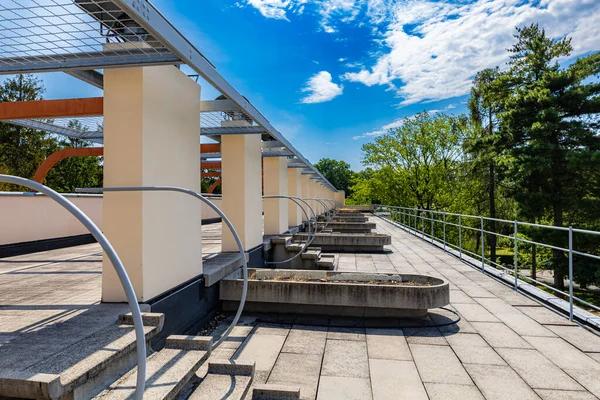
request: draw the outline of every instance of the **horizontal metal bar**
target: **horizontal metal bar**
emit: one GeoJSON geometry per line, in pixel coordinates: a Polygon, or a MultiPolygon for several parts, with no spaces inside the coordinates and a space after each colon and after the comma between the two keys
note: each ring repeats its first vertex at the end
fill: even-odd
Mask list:
{"type": "Polygon", "coordinates": [[[160,65],[174,65],[182,63],[181,59],[165,49],[152,49],[152,52],[148,52],[148,49],[129,49],[127,50],[113,50],[105,52],[92,52],[72,54],[10,58],[0,59],[0,74],[15,74],[36,73],[56,71],[102,69],[118,67],[122,67],[160,65]]]}
{"type": "Polygon", "coordinates": [[[263,127],[257,126],[249,126],[245,127],[200,127],[200,134],[204,136],[213,135],[229,135],[252,134],[263,134],[267,133],[263,127]]]}

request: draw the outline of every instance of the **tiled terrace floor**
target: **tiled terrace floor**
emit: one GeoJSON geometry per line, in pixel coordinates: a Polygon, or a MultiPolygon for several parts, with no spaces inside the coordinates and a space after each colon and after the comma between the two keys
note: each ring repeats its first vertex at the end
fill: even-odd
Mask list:
{"type": "MultiPolygon", "coordinates": [[[[256,382],[300,386],[303,399],[521,399],[592,399],[600,397],[600,338],[544,307],[428,244],[380,220],[373,218],[378,224],[378,231],[392,235],[392,245],[386,254],[340,254],[336,268],[342,271],[415,272],[445,277],[451,284],[451,305],[463,316],[458,325],[439,328],[363,328],[359,322],[335,318],[268,316],[279,323],[258,322],[249,315],[235,331],[235,336],[214,353],[214,357],[256,361],[257,369],[256,382]]],[[[98,244],[0,260],[0,369],[8,368],[27,354],[42,357],[44,352],[55,351],[63,344],[42,339],[43,332],[49,333],[52,325],[59,321],[80,319],[90,329],[97,329],[100,322],[113,323],[119,310],[104,312],[99,304],[101,275],[100,254],[98,244]]],[[[207,254],[218,251],[220,223],[205,228],[204,250],[207,254]]]]}
{"type": "Polygon", "coordinates": [[[600,394],[600,337],[582,328],[449,255],[379,219],[370,218],[377,221],[378,231],[392,235],[392,246],[387,254],[341,254],[336,269],[342,271],[419,273],[445,277],[451,284],[451,305],[463,316],[459,324],[438,328],[365,328],[360,321],[300,316],[263,316],[257,321],[250,315],[235,331],[236,337],[215,352],[214,358],[230,358],[256,362],[257,370],[256,382],[300,387],[302,399],[413,399],[490,399],[548,399],[596,399],[600,394]]]}

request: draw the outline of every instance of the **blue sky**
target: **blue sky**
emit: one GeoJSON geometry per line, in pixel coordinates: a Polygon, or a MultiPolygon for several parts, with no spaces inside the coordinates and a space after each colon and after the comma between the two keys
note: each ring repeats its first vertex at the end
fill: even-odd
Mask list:
{"type": "MultiPolygon", "coordinates": [[[[503,64],[507,58],[506,50],[513,42],[514,26],[538,22],[554,37],[568,35],[573,38],[574,56],[600,50],[600,2],[596,0],[492,0],[469,1],[343,0],[176,0],[153,0],[156,7],[216,65],[219,72],[244,95],[313,163],[324,157],[343,159],[355,169],[361,169],[361,145],[401,123],[402,119],[424,110],[463,113],[472,77],[481,69],[503,64]]],[[[100,91],[61,74],[48,74],[44,77],[47,98],[80,97],[102,95],[100,91]]],[[[213,90],[204,87],[202,99],[212,99],[218,94],[213,90]]]]}

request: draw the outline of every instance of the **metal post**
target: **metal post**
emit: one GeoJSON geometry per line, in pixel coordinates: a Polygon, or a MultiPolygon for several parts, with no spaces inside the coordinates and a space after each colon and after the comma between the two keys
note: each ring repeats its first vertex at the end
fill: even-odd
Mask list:
{"type": "Polygon", "coordinates": [[[431,242],[433,245],[434,230],[434,226],[433,213],[430,209],[431,225],[431,242]]]}
{"type": "Polygon", "coordinates": [[[446,251],[446,214],[444,211],[443,216],[443,241],[444,251],[446,251]]]}
{"type": "Polygon", "coordinates": [[[514,280],[515,290],[519,291],[518,290],[518,225],[516,219],[514,222],[514,280]]]}
{"type": "Polygon", "coordinates": [[[461,261],[462,259],[462,219],[460,213],[458,217],[459,227],[459,257],[461,261]]]}
{"type": "Polygon", "coordinates": [[[484,241],[484,222],[483,217],[480,217],[481,221],[481,259],[482,263],[481,267],[482,269],[482,273],[484,270],[485,263],[484,248],[485,250],[484,241]]]}
{"type": "Polygon", "coordinates": [[[572,226],[569,226],[569,232],[568,236],[569,246],[569,293],[570,321],[573,321],[573,230],[572,226]]]}
{"type": "Polygon", "coordinates": [[[422,237],[424,240],[424,226],[425,222],[424,217],[424,210],[422,210],[421,213],[422,230],[422,237]]]}

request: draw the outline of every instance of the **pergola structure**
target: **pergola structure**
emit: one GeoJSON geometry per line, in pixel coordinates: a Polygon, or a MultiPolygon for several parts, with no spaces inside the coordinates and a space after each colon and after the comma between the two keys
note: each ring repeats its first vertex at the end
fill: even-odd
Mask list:
{"type": "MultiPolygon", "coordinates": [[[[7,0],[0,3],[0,74],[63,72],[104,90],[103,98],[70,99],[0,103],[0,121],[96,143],[105,147],[85,150],[90,155],[104,155],[104,186],[170,185],[200,191],[200,167],[221,170],[204,174],[222,179],[223,191],[222,208],[235,226],[250,257],[261,252],[263,240],[263,174],[265,195],[290,195],[308,198],[323,198],[343,203],[343,195],[243,96],[219,73],[214,65],[147,0],[7,0]],[[201,86],[213,86],[222,95],[213,100],[201,100],[201,86]],[[216,142],[214,148],[198,151],[202,135],[216,142]],[[76,118],[79,124],[69,123],[76,118]]],[[[195,202],[166,194],[146,193],[106,193],[103,200],[103,229],[123,259],[140,301],[151,300],[202,274],[200,211],[195,202]],[[165,270],[165,264],[177,267],[165,270]],[[164,251],[176,248],[177,252],[164,251]]],[[[264,235],[279,234],[303,222],[302,213],[283,199],[270,199],[264,201],[264,235]]],[[[103,301],[123,301],[124,297],[112,268],[103,268],[103,301]]],[[[222,251],[237,251],[231,234],[223,232],[222,251]]],[[[72,154],[67,151],[53,156],[40,169],[38,180],[52,163],[72,154]]],[[[326,211],[320,203],[313,201],[313,206],[320,212],[326,211]]]]}

